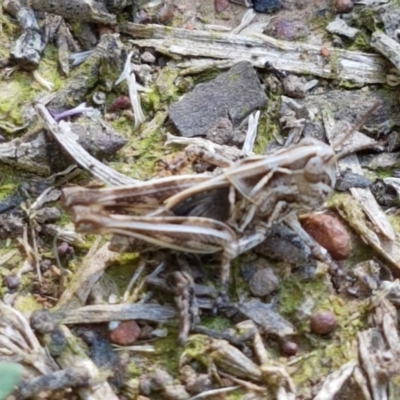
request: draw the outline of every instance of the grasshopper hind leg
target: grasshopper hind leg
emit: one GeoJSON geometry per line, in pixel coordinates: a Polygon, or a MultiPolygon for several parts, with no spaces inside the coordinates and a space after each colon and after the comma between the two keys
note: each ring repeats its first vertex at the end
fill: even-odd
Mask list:
{"type": "Polygon", "coordinates": [[[252,249],[258,245],[263,242],[266,236],[266,232],[267,228],[263,226],[259,226],[259,231],[245,237],[237,241],[238,242],[228,244],[224,249],[222,254],[221,277],[221,289],[220,291],[222,296],[226,296],[230,280],[230,276],[231,264],[232,260],[241,254],[248,251],[252,249]]]}
{"type": "Polygon", "coordinates": [[[183,271],[175,271],[170,277],[175,294],[175,302],[179,311],[180,326],[179,327],[179,342],[182,346],[186,341],[191,329],[200,322],[199,308],[196,297],[193,278],[190,273],[183,271]]]}

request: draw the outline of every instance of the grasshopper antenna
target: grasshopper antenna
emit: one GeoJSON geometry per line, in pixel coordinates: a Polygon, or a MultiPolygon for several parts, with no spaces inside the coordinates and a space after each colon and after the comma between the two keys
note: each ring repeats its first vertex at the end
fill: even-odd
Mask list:
{"type": "MultiPolygon", "coordinates": [[[[376,101],[371,108],[358,119],[350,130],[350,131],[345,134],[338,142],[333,145],[333,150],[338,149],[352,136],[365,124],[369,117],[379,109],[382,105],[382,101],[376,101]]],[[[340,152],[336,155],[336,159],[339,159],[354,151],[352,150],[344,150],[340,152]]],[[[371,144],[364,147],[367,148],[371,148],[371,144]]],[[[361,147],[357,150],[362,150],[365,148],[361,147]]]]}

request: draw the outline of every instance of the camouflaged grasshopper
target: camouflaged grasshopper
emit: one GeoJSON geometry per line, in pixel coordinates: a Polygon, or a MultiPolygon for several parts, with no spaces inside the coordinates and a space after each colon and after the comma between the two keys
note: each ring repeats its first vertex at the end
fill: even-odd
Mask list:
{"type": "MultiPolygon", "coordinates": [[[[231,260],[262,242],[271,226],[285,219],[291,226],[300,227],[297,218],[297,213],[317,210],[333,191],[336,179],[336,155],[330,146],[316,139],[305,138],[298,143],[265,156],[253,156],[237,161],[217,176],[195,175],[176,176],[156,179],[118,188],[95,189],[67,188],[63,190],[63,204],[72,211],[75,226],[79,232],[87,233],[120,235],[149,243],[164,248],[186,252],[204,254],[222,252],[222,291],[226,290],[229,278],[231,260]]],[[[311,238],[302,230],[302,238],[312,244],[311,238]]]]}

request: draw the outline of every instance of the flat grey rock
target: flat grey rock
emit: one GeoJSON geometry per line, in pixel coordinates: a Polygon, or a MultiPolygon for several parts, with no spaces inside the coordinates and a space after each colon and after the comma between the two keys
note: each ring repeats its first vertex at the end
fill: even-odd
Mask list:
{"type": "Polygon", "coordinates": [[[271,305],[262,302],[258,300],[249,300],[251,301],[236,304],[238,310],[244,318],[253,320],[252,321],[261,327],[264,333],[280,337],[282,338],[288,336],[293,335],[296,331],[293,325],[279,314],[271,309],[271,305]]]}
{"type": "Polygon", "coordinates": [[[217,125],[221,119],[228,118],[231,120],[233,127],[237,127],[249,114],[267,104],[267,97],[261,85],[258,77],[254,69],[249,62],[244,61],[235,65],[228,71],[219,75],[217,78],[207,83],[196,86],[195,89],[170,107],[169,116],[171,120],[179,131],[182,136],[186,137],[201,136],[205,136],[212,127],[217,125]]]}

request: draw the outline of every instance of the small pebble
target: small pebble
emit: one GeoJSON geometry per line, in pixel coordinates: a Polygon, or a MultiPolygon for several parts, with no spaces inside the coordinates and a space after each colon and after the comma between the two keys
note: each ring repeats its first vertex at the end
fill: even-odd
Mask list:
{"type": "Polygon", "coordinates": [[[265,268],[258,271],[254,274],[250,280],[249,285],[250,290],[254,296],[262,297],[268,295],[274,291],[278,289],[280,283],[279,279],[275,274],[272,268],[265,268]]]}
{"type": "Polygon", "coordinates": [[[335,3],[335,9],[337,13],[350,13],[353,9],[353,7],[354,5],[352,0],[336,0],[335,3]]]}
{"type": "Polygon", "coordinates": [[[175,10],[175,6],[169,2],[165,2],[161,9],[158,11],[155,17],[155,21],[156,23],[165,25],[166,24],[173,18],[175,10]]]}
{"type": "Polygon", "coordinates": [[[59,256],[64,256],[70,254],[72,250],[70,246],[67,242],[62,242],[58,245],[57,250],[59,256]]]}
{"type": "Polygon", "coordinates": [[[17,276],[13,275],[8,275],[3,279],[3,283],[8,289],[13,290],[17,288],[20,284],[20,280],[17,276]]]}
{"type": "Polygon", "coordinates": [[[43,334],[47,333],[51,333],[56,327],[55,323],[52,318],[49,311],[47,310],[41,309],[43,310],[37,310],[32,313],[30,319],[30,325],[32,329],[39,333],[43,334]]]}
{"type": "Polygon", "coordinates": [[[271,27],[266,27],[266,33],[273,33],[273,36],[277,38],[289,40],[295,40],[300,38],[308,34],[308,29],[305,21],[294,19],[296,20],[290,20],[283,18],[276,20],[271,27]]]}
{"type": "Polygon", "coordinates": [[[120,117],[115,113],[106,113],[104,116],[104,118],[107,122],[114,121],[120,117]]]}
{"type": "Polygon", "coordinates": [[[122,111],[122,116],[124,116],[127,120],[134,121],[135,121],[135,116],[133,110],[129,109],[122,111]]]}
{"type": "Polygon", "coordinates": [[[298,351],[298,347],[297,343],[290,341],[286,341],[282,343],[281,350],[284,355],[289,357],[292,356],[296,355],[298,351]]]}
{"type": "Polygon", "coordinates": [[[282,80],[284,92],[287,96],[295,98],[305,98],[307,93],[306,90],[306,81],[304,77],[300,77],[293,75],[288,75],[282,80]]]}
{"type": "Polygon", "coordinates": [[[310,328],[313,333],[321,335],[325,335],[330,333],[336,328],[337,324],[337,319],[334,313],[327,311],[321,311],[311,316],[310,323],[310,328]]]}
{"type": "Polygon", "coordinates": [[[165,328],[157,328],[159,329],[154,329],[151,334],[152,334],[152,337],[163,338],[163,337],[167,337],[168,333],[168,330],[165,328]]]}
{"type": "Polygon", "coordinates": [[[147,63],[151,64],[155,63],[156,59],[156,57],[150,52],[149,51],[145,51],[141,56],[141,61],[147,63]]]}
{"type": "Polygon", "coordinates": [[[301,223],[305,231],[312,237],[323,247],[327,250],[335,260],[341,260],[348,257],[350,250],[350,236],[341,222],[336,218],[328,214],[311,214],[301,223]]]}
{"type": "Polygon", "coordinates": [[[110,340],[114,343],[123,346],[132,345],[138,338],[140,336],[141,330],[137,323],[133,320],[129,321],[123,321],[115,330],[111,332],[110,336],[110,340]]]}
{"type": "Polygon", "coordinates": [[[110,112],[114,112],[119,110],[126,109],[131,107],[130,99],[129,97],[125,95],[122,95],[117,98],[110,104],[109,109],[110,112]]]}
{"type": "Polygon", "coordinates": [[[326,47],[322,46],[320,50],[320,53],[324,58],[328,58],[332,55],[331,54],[330,50],[326,47]]]}
{"type": "Polygon", "coordinates": [[[214,3],[215,11],[218,13],[220,13],[224,11],[228,8],[229,4],[229,1],[227,0],[215,0],[214,3]]]}
{"type": "Polygon", "coordinates": [[[111,332],[112,331],[118,328],[120,324],[120,321],[110,321],[108,324],[108,328],[111,332]]]}
{"type": "Polygon", "coordinates": [[[140,336],[139,338],[142,340],[147,340],[152,338],[153,336],[153,334],[154,328],[148,325],[144,325],[143,327],[142,325],[140,336]]]}
{"type": "Polygon", "coordinates": [[[50,269],[52,265],[52,264],[51,260],[47,259],[45,259],[40,262],[40,269],[42,273],[44,273],[50,269]]]}

